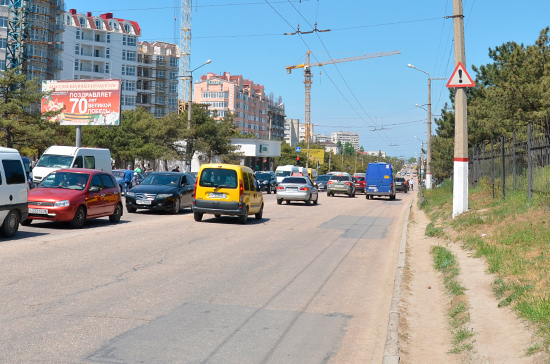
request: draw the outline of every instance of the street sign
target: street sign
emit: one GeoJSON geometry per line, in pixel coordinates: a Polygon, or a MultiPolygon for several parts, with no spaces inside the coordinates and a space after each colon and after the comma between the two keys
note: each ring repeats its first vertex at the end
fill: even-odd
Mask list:
{"type": "Polygon", "coordinates": [[[472,79],[461,62],[459,62],[447,84],[446,87],[451,88],[456,88],[473,87],[476,85],[472,79]]]}
{"type": "Polygon", "coordinates": [[[295,149],[296,153],[300,153],[301,151],[301,147],[297,146],[295,149]]]}

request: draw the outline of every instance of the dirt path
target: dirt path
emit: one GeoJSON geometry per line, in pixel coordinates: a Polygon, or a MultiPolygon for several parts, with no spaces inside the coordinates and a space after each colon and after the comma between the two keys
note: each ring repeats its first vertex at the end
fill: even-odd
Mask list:
{"type": "Polygon", "coordinates": [[[545,362],[545,354],[541,353],[528,357],[524,357],[524,352],[532,344],[532,334],[508,307],[500,308],[491,288],[494,277],[485,273],[486,265],[483,260],[473,258],[456,244],[441,239],[425,237],[425,228],[430,222],[424,212],[417,209],[417,198],[415,197],[410,217],[407,240],[407,261],[404,276],[400,322],[400,332],[401,364],[434,363],[472,363],[495,364],[512,363],[517,364],[528,363],[541,364],[545,362]],[[466,287],[470,305],[470,326],[474,332],[474,351],[458,354],[447,354],[452,349],[450,328],[448,324],[447,313],[450,306],[450,297],[445,292],[442,280],[433,266],[433,260],[429,250],[435,245],[447,246],[458,258],[460,267],[460,282],[466,287]]]}

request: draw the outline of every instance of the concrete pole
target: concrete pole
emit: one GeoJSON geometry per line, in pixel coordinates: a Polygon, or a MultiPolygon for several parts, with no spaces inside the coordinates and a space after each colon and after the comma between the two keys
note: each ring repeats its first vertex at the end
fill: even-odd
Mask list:
{"type": "Polygon", "coordinates": [[[81,147],[82,135],[82,131],[81,126],[76,126],[76,147],[81,147]]]}
{"type": "MultiPolygon", "coordinates": [[[[454,158],[453,193],[453,218],[468,210],[468,144],[467,121],[467,105],[466,92],[465,88],[456,88],[455,103],[455,135],[454,158]]],[[[453,13],[454,37],[455,45],[454,49],[455,57],[455,67],[460,61],[464,66],[466,65],[465,54],[464,25],[462,0],[453,0],[453,13]]]]}
{"type": "Polygon", "coordinates": [[[270,110],[268,110],[269,125],[268,136],[268,140],[272,140],[272,111],[270,110]]]}
{"type": "Polygon", "coordinates": [[[428,93],[427,116],[427,146],[426,169],[426,174],[425,179],[426,183],[425,185],[427,189],[432,189],[432,184],[431,161],[431,78],[429,75],[428,80],[428,93]]]}
{"type": "MultiPolygon", "coordinates": [[[[192,85],[193,87],[192,77],[192,73],[190,73],[189,76],[189,81],[188,104],[188,113],[187,128],[190,132],[191,129],[192,111],[192,96],[193,92],[192,85]]],[[[186,172],[189,173],[191,172],[191,148],[190,137],[188,137],[186,145],[186,152],[187,156],[186,161],[186,172]]]]}

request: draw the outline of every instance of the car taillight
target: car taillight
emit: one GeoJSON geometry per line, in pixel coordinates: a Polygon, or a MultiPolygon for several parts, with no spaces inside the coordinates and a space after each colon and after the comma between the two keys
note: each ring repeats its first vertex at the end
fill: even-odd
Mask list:
{"type": "Polygon", "coordinates": [[[333,184],[335,182],[332,181],[328,181],[328,184],[333,184]]]}
{"type": "MultiPolygon", "coordinates": [[[[197,188],[198,179],[196,180],[195,181],[194,190],[192,198],[194,199],[196,198],[196,194],[197,188]]],[[[193,204],[195,203],[193,199],[193,204]]]]}
{"type": "Polygon", "coordinates": [[[390,185],[390,188],[393,188],[394,184],[392,182],[390,185]]]}
{"type": "Polygon", "coordinates": [[[277,190],[284,190],[284,187],[282,186],[277,186],[277,190]]]}
{"type": "Polygon", "coordinates": [[[300,187],[300,190],[303,191],[307,191],[308,189],[308,187],[300,187]]]}
{"type": "Polygon", "coordinates": [[[345,183],[346,185],[351,187],[352,186],[351,182],[347,182],[345,183]]]}
{"type": "Polygon", "coordinates": [[[244,189],[243,184],[243,182],[240,178],[239,181],[239,202],[243,202],[244,189]]]}

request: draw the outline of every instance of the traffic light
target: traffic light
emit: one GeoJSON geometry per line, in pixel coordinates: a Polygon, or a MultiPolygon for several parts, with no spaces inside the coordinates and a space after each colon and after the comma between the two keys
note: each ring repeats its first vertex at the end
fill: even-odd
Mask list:
{"type": "Polygon", "coordinates": [[[297,165],[301,164],[300,163],[300,157],[298,156],[297,155],[296,160],[297,165]]]}

